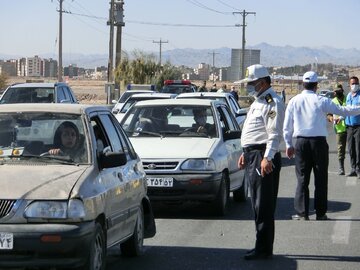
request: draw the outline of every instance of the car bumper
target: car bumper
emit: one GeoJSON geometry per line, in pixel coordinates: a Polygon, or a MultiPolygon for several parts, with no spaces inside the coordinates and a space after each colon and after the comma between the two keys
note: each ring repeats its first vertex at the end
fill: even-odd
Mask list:
{"type": "Polygon", "coordinates": [[[54,224],[50,223],[46,224],[0,224],[0,232],[13,233],[13,249],[9,250],[5,249],[0,250],[0,267],[77,267],[84,264],[89,251],[86,247],[90,247],[95,229],[95,221],[76,224],[54,224]],[[51,236],[53,241],[43,241],[44,236],[51,236]]]}
{"type": "Polygon", "coordinates": [[[167,175],[153,175],[147,174],[147,177],[160,178],[173,178],[173,187],[155,187],[149,186],[147,193],[151,201],[211,201],[215,200],[219,190],[222,177],[222,173],[213,173],[211,174],[189,174],[167,175]]]}

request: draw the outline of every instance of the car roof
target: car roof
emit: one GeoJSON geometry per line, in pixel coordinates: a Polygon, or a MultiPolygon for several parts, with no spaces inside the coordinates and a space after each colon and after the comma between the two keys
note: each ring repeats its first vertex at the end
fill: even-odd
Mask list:
{"type": "Polygon", "coordinates": [[[212,97],[225,97],[231,95],[230,93],[212,92],[195,92],[191,93],[182,93],[177,96],[177,98],[186,97],[198,97],[202,96],[207,97],[205,96],[212,97]]]}
{"type": "Polygon", "coordinates": [[[128,100],[132,99],[151,98],[174,98],[178,95],[177,94],[169,93],[164,93],[152,92],[154,93],[149,93],[135,94],[129,97],[128,100]]]}
{"type": "Polygon", "coordinates": [[[97,106],[86,104],[69,104],[55,103],[50,105],[45,103],[22,103],[21,105],[17,104],[4,104],[0,105],[0,113],[5,112],[49,112],[60,113],[79,114],[83,114],[85,110],[88,113],[92,111],[109,111],[109,108],[105,106],[97,106]]]}
{"type": "Polygon", "coordinates": [[[64,83],[60,82],[56,82],[54,83],[21,83],[10,86],[10,88],[13,87],[20,88],[35,87],[42,88],[55,87],[57,85],[67,85],[64,83]]]}
{"type": "Polygon", "coordinates": [[[196,98],[192,99],[188,98],[190,99],[157,99],[141,101],[137,102],[134,106],[138,106],[161,105],[194,105],[205,106],[209,106],[213,103],[221,103],[218,101],[216,101],[208,99],[200,99],[196,98]]]}

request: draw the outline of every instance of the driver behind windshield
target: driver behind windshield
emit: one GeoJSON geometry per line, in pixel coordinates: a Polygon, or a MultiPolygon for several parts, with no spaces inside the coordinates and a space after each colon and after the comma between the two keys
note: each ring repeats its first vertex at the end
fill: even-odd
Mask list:
{"type": "Polygon", "coordinates": [[[205,108],[195,108],[197,109],[193,109],[193,112],[195,124],[192,125],[192,127],[191,131],[198,133],[204,133],[208,135],[213,136],[215,135],[215,126],[211,124],[207,123],[207,112],[205,108]]]}
{"type": "Polygon", "coordinates": [[[54,138],[54,147],[47,152],[51,155],[57,155],[68,156],[75,161],[79,162],[80,161],[84,161],[85,157],[83,148],[80,141],[80,136],[79,131],[76,125],[69,121],[65,121],[58,127],[55,133],[54,138]]]}

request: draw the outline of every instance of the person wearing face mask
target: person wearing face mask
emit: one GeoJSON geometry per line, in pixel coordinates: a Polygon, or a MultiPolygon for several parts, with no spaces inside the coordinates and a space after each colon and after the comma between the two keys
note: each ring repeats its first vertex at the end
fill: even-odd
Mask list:
{"type": "Polygon", "coordinates": [[[286,154],[288,158],[292,158],[295,154],[295,169],[297,180],[297,185],[295,193],[294,204],[295,213],[292,217],[293,220],[309,220],[309,186],[311,171],[314,170],[314,183],[315,187],[314,196],[314,206],[316,213],[316,220],[327,220],[328,182],[329,148],[326,139],[327,133],[327,114],[329,113],[343,116],[356,115],[360,115],[360,106],[340,106],[336,104],[330,99],[316,94],[318,86],[318,79],[317,74],[313,71],[308,71],[303,76],[303,82],[304,90],[290,100],[286,108],[283,133],[286,147],[286,154]],[[295,136],[296,142],[295,147],[292,143],[295,136]]]}
{"type": "Polygon", "coordinates": [[[274,213],[275,213],[279,182],[279,178],[281,166],[281,155],[279,151],[279,147],[282,137],[282,130],[285,111],[285,106],[283,101],[275,92],[271,86],[271,79],[267,69],[261,65],[257,64],[248,67],[246,71],[246,77],[240,82],[247,83],[246,89],[249,95],[256,97],[250,107],[242,131],[241,142],[243,149],[243,153],[239,158],[238,163],[239,169],[245,169],[245,177],[248,184],[255,221],[256,233],[256,237],[255,248],[247,252],[243,259],[249,260],[266,259],[273,257],[273,246],[275,231],[274,213]]]}
{"type": "Polygon", "coordinates": [[[215,129],[214,125],[207,123],[207,113],[206,109],[198,108],[194,109],[193,108],[193,112],[195,124],[192,125],[191,132],[202,133],[213,136],[214,134],[215,136],[215,129]]]}
{"type": "MultiPolygon", "coordinates": [[[[345,118],[345,123],[347,130],[347,142],[350,159],[351,171],[347,176],[357,176],[358,179],[360,179],[360,114],[355,116],[349,116],[345,118]]],[[[354,76],[349,79],[350,91],[346,98],[346,105],[354,105],[359,106],[360,104],[359,77],[354,76]]]]}
{"type": "MultiPolygon", "coordinates": [[[[336,134],[336,139],[338,151],[339,169],[338,174],[341,175],[345,175],[344,163],[346,146],[347,136],[345,121],[344,117],[336,115],[330,114],[328,114],[328,119],[334,126],[334,130],[336,134]]],[[[346,97],[345,97],[343,88],[341,84],[337,84],[334,89],[335,97],[331,101],[340,106],[345,106],[346,104],[346,97]]]]}

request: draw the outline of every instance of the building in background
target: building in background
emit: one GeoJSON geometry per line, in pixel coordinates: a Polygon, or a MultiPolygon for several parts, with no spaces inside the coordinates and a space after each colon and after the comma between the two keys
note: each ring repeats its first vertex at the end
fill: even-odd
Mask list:
{"type": "Polygon", "coordinates": [[[9,76],[15,76],[17,75],[16,68],[16,60],[8,60],[6,61],[0,60],[0,74],[5,74],[9,76]]]}
{"type": "Polygon", "coordinates": [[[42,76],[47,77],[57,77],[58,69],[58,61],[51,58],[49,59],[43,59],[43,72],[42,76]]]}
{"type": "Polygon", "coordinates": [[[25,76],[32,77],[38,77],[42,76],[43,72],[42,73],[43,69],[42,60],[40,57],[36,56],[32,57],[30,57],[26,58],[26,65],[25,76]]]}
{"type": "MultiPolygon", "coordinates": [[[[241,62],[242,54],[242,49],[232,49],[231,52],[231,69],[230,76],[227,78],[231,81],[236,81],[242,79],[241,77],[240,79],[242,72],[241,62]]],[[[244,65],[245,69],[249,66],[253,65],[254,64],[260,64],[260,50],[249,49],[245,49],[244,56],[244,65]]]]}
{"type": "Polygon", "coordinates": [[[211,69],[210,65],[205,63],[200,63],[198,66],[198,68],[194,70],[195,74],[197,74],[199,80],[209,80],[209,77],[211,69]]]}

